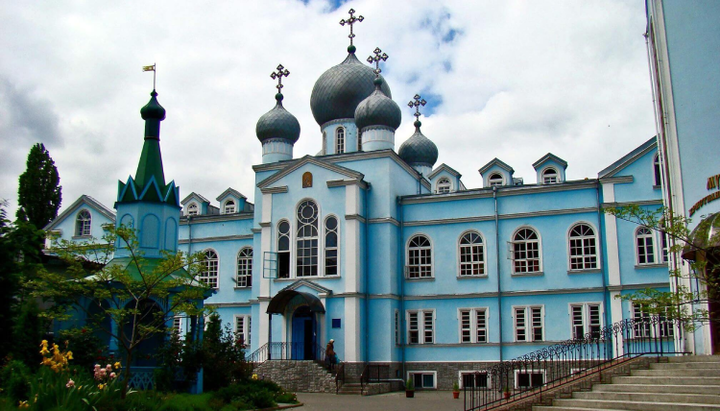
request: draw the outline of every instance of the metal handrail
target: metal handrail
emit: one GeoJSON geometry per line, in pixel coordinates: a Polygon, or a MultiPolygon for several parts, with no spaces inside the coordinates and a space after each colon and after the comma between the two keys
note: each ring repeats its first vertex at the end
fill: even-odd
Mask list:
{"type": "Polygon", "coordinates": [[[345,364],[344,362],[340,362],[337,364],[335,380],[336,384],[336,394],[337,394],[344,383],[345,379],[345,364]]]}
{"type": "Polygon", "coordinates": [[[623,320],[586,334],[580,339],[573,339],[537,350],[514,359],[502,362],[471,374],[463,380],[464,410],[487,410],[520,399],[524,399],[599,371],[606,365],[612,365],[645,355],[661,357],[667,355],[686,354],[676,350],[674,340],[675,334],[682,338],[684,322],[680,320],[669,320],[661,316],[648,316],[639,318],[623,320]],[[472,385],[468,388],[466,381],[472,385]]]}
{"type": "Polygon", "coordinates": [[[325,364],[325,351],[322,345],[315,343],[307,351],[304,343],[290,342],[274,342],[267,343],[245,357],[246,362],[252,363],[258,365],[270,360],[282,360],[299,361],[312,360],[320,364],[325,364]],[[305,355],[309,353],[309,357],[305,355]]]}
{"type": "Polygon", "coordinates": [[[365,384],[367,383],[374,382],[389,381],[389,375],[385,378],[381,378],[380,374],[381,370],[387,370],[389,374],[390,365],[386,364],[371,364],[367,363],[364,367],[360,378],[361,388],[361,392],[364,392],[365,384]],[[373,374],[373,370],[375,371],[373,374]]]}

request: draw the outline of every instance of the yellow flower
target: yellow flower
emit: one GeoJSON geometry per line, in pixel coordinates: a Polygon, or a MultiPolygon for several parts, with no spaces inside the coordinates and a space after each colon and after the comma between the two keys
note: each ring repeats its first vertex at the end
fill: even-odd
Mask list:
{"type": "Polygon", "coordinates": [[[72,351],[68,351],[66,355],[66,359],[68,360],[72,360],[73,359],[73,355],[72,351]]]}
{"type": "Polygon", "coordinates": [[[103,390],[106,386],[106,384],[102,384],[102,383],[98,385],[98,389],[101,390],[103,390]]]}
{"type": "Polygon", "coordinates": [[[120,362],[116,362],[114,365],[114,368],[117,369],[121,368],[121,364],[120,362]]]}
{"type": "Polygon", "coordinates": [[[29,405],[27,401],[20,401],[18,407],[18,408],[22,409],[25,408],[29,408],[29,405]]]}

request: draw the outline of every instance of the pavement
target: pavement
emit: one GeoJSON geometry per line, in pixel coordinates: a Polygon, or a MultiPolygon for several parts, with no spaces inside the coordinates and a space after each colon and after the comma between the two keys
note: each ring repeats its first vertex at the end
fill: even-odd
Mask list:
{"type": "Polygon", "coordinates": [[[406,398],[404,391],[370,396],[325,394],[311,393],[297,393],[298,400],[305,405],[294,410],[301,411],[321,411],[336,410],[351,411],[355,410],[370,411],[390,410],[397,411],[428,411],[432,410],[451,411],[464,411],[462,393],[459,399],[453,399],[452,391],[415,391],[415,398],[406,398]]]}

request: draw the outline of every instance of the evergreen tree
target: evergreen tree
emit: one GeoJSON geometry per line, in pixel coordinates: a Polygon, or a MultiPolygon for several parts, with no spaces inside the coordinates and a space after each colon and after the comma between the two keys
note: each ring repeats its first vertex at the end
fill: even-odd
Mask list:
{"type": "MultiPolygon", "coordinates": [[[[19,288],[19,268],[16,259],[17,250],[12,240],[12,228],[6,218],[6,214],[2,204],[0,204],[0,331],[4,335],[8,335],[12,327],[17,304],[16,296],[19,288]]],[[[5,357],[9,352],[12,347],[12,342],[10,338],[0,338],[0,359],[5,357]]]]}
{"type": "Polygon", "coordinates": [[[19,177],[18,200],[19,207],[16,215],[19,220],[29,222],[40,230],[56,217],[62,200],[59,174],[53,160],[42,143],[37,143],[31,149],[28,155],[26,171],[19,177]]]}

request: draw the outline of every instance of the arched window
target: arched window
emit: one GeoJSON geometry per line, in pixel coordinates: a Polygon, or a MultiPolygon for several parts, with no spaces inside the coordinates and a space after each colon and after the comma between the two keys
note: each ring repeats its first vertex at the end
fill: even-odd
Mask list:
{"type": "Polygon", "coordinates": [[[502,186],[503,184],[503,179],[502,175],[498,173],[494,173],[489,177],[488,181],[490,186],[502,186]]]}
{"type": "Polygon", "coordinates": [[[513,236],[512,249],[513,269],[515,274],[532,273],[540,272],[540,242],[537,234],[533,229],[527,228],[522,228],[513,236]]]}
{"type": "Polygon", "coordinates": [[[278,223],[277,230],[277,278],[290,278],[290,224],[287,220],[283,220],[278,223]]]}
{"type": "Polygon", "coordinates": [[[654,185],[656,186],[660,186],[661,184],[661,172],[659,155],[655,155],[653,163],[654,177],[654,185]]]}
{"type": "Polygon", "coordinates": [[[412,237],[408,244],[407,255],[407,274],[408,278],[429,278],[433,276],[432,267],[432,248],[429,239],[423,235],[417,235],[412,237]]]}
{"type": "Polygon", "coordinates": [[[225,202],[223,213],[226,214],[231,214],[236,212],[236,205],[234,200],[230,199],[225,202]]]}
{"type": "Polygon", "coordinates": [[[636,234],[637,256],[637,261],[639,265],[648,264],[655,264],[654,243],[653,235],[651,230],[645,227],[637,228],[636,234]]]}
{"type": "Polygon", "coordinates": [[[187,215],[190,216],[198,215],[199,211],[198,209],[198,205],[196,203],[192,203],[188,205],[187,210],[187,215]]]}
{"type": "Polygon", "coordinates": [[[325,275],[330,276],[339,274],[338,269],[338,221],[336,217],[330,216],[325,221],[325,275]]]}
{"type": "Polygon", "coordinates": [[[249,247],[244,247],[246,248],[241,249],[237,257],[237,278],[236,282],[238,287],[251,287],[252,283],[252,269],[253,249],[249,247]]]}
{"type": "Polygon", "coordinates": [[[597,252],[596,239],[594,231],[588,224],[578,224],[571,229],[569,235],[569,243],[570,265],[570,270],[584,270],[597,268],[597,252]]]}
{"type": "Polygon", "coordinates": [[[298,226],[297,233],[297,277],[318,276],[318,208],[314,201],[310,200],[306,200],[299,205],[297,211],[297,222],[298,226]]]}
{"type": "Polygon", "coordinates": [[[485,274],[484,255],[484,246],[482,237],[476,232],[468,232],[462,236],[459,243],[460,257],[460,276],[480,276],[485,274]]]}
{"type": "Polygon", "coordinates": [[[83,208],[78,214],[76,219],[76,223],[75,236],[91,236],[91,215],[89,211],[83,208]]]}
{"type": "Polygon", "coordinates": [[[327,135],[326,131],[323,131],[322,136],[322,153],[324,156],[327,152],[327,135]]]}
{"type": "Polygon", "coordinates": [[[440,194],[445,193],[449,193],[451,189],[451,184],[449,179],[445,177],[444,177],[440,179],[439,179],[436,185],[436,192],[440,194]]]}
{"type": "Polygon", "coordinates": [[[342,127],[338,127],[336,130],[336,154],[340,154],[345,152],[345,129],[342,127]]]}
{"type": "Polygon", "coordinates": [[[542,174],[543,178],[543,184],[554,184],[558,182],[559,180],[557,171],[553,168],[548,168],[544,170],[542,174]]]}
{"type": "Polygon", "coordinates": [[[218,288],[218,277],[219,259],[217,254],[214,250],[210,249],[204,251],[205,255],[203,271],[200,273],[199,278],[200,280],[212,288],[218,288]]]}

